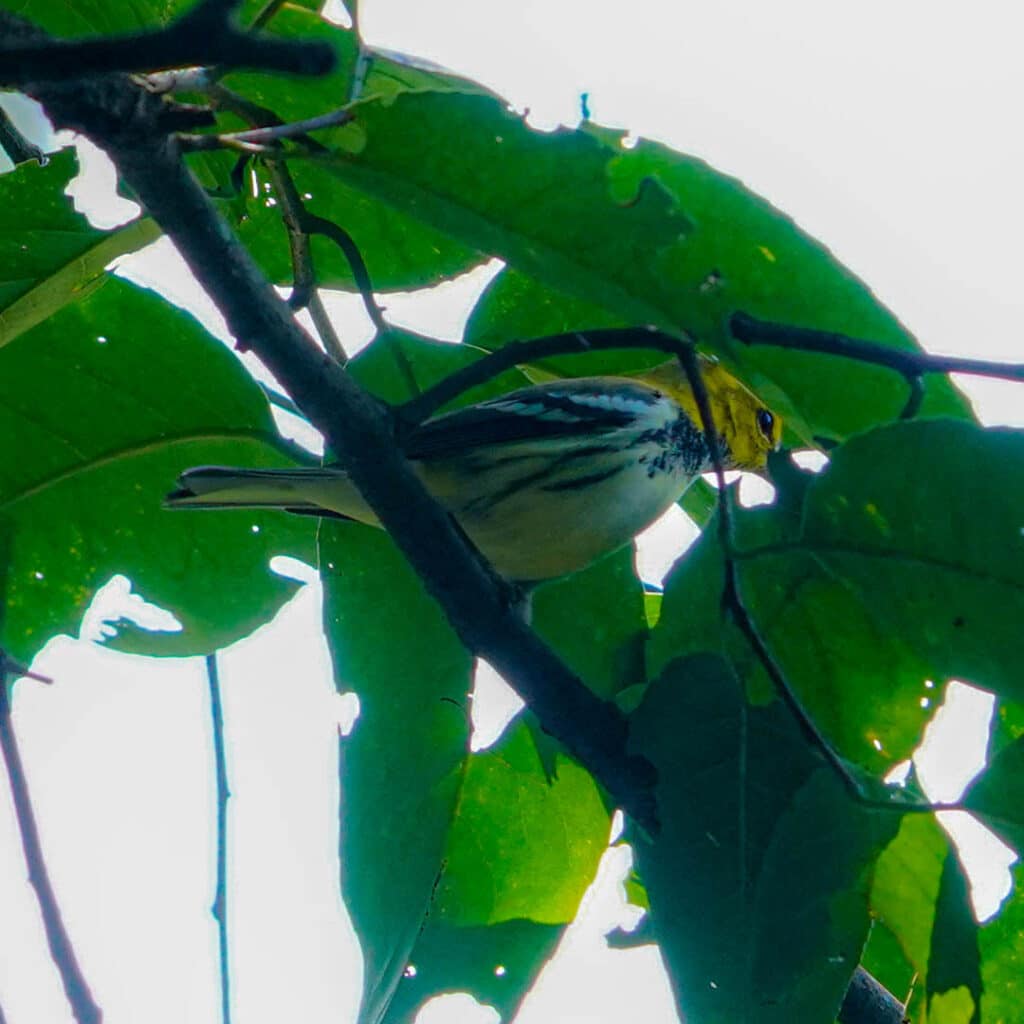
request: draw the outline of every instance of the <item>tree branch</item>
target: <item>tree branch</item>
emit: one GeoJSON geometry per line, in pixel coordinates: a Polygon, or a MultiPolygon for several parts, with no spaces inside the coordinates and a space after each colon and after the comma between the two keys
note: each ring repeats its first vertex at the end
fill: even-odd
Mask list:
{"type": "Polygon", "coordinates": [[[838,1017],[839,1024],[910,1024],[903,1004],[862,967],[858,966],[852,978],[843,1001],[838,1017]]]}
{"type": "Polygon", "coordinates": [[[446,511],[434,501],[404,459],[395,441],[394,424],[386,409],[365,391],[303,332],[183,164],[174,141],[158,133],[155,106],[160,101],[123,76],[77,83],[75,88],[33,86],[32,91],[56,123],[82,132],[107,151],[135,195],[169,236],[219,308],[238,342],[258,355],[325,436],[346,471],[441,607],[467,649],[490,662],[530,705],[546,727],[599,780],[615,801],[645,828],[656,829],[652,768],[646,760],[626,754],[627,719],[614,705],[597,697],[515,613],[515,592],[470,548],[446,511]]]}
{"type": "Polygon", "coordinates": [[[1024,382],[1024,364],[1014,364],[957,357],[940,356],[920,351],[901,349],[836,333],[760,320],[739,311],[729,318],[729,328],[734,338],[748,345],[766,345],[793,350],[826,354],[884,366],[899,372],[909,380],[931,373],[961,373],[1024,382]]]}
{"type": "Polygon", "coordinates": [[[40,148],[28,140],[17,128],[4,110],[0,109],[0,146],[14,165],[34,160],[42,166],[46,163],[48,158],[40,148]]]}
{"type": "Polygon", "coordinates": [[[690,347],[689,342],[649,327],[611,328],[569,332],[537,339],[512,341],[443,379],[422,394],[399,407],[398,414],[403,424],[410,426],[418,425],[463,393],[490,380],[502,372],[515,366],[545,358],[612,350],[637,350],[660,351],[679,357],[690,347]]]}
{"type": "Polygon", "coordinates": [[[0,650],[0,748],[7,775],[28,873],[29,882],[35,892],[43,923],[51,958],[56,967],[73,1014],[78,1024],[101,1024],[102,1013],[92,996],[67,933],[46,866],[25,772],[12,722],[8,676],[15,673],[22,675],[0,650]]]}
{"type": "Polygon", "coordinates": [[[335,65],[335,54],[328,44],[319,40],[295,41],[240,30],[231,18],[239,0],[205,0],[165,29],[76,41],[56,40],[11,44],[20,33],[3,32],[0,53],[0,82],[10,86],[79,79],[89,75],[120,71],[142,72],[209,64],[315,75],[327,74],[335,65]]]}

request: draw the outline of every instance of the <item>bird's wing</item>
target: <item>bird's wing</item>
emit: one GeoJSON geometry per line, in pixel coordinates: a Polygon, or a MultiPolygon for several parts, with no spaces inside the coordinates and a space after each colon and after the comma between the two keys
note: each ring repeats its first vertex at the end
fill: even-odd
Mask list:
{"type": "Polygon", "coordinates": [[[625,379],[617,379],[614,394],[609,394],[607,378],[579,378],[542,384],[518,390],[488,401],[433,418],[414,431],[405,445],[406,456],[419,460],[431,460],[472,453],[474,449],[525,441],[567,438],[576,435],[592,438],[629,426],[662,397],[661,393],[645,384],[625,379]]]}

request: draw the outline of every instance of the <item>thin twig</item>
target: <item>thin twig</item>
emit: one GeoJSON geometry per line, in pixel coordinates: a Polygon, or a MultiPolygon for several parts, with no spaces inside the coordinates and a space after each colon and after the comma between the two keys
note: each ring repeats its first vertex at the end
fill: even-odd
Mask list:
{"type": "Polygon", "coordinates": [[[723,605],[753,650],[808,742],[820,752],[833,769],[844,786],[858,801],[864,800],[861,787],[842,760],[820,732],[792,690],[787,679],[764,641],[743,602],[734,553],[731,501],[725,481],[722,457],[722,443],[717,435],[708,395],[695,349],[689,348],[680,357],[696,401],[707,447],[711,458],[719,490],[718,509],[718,535],[723,558],[724,586],[722,597],[723,605]]]}
{"type": "MultiPolygon", "coordinates": [[[[254,127],[266,127],[280,125],[285,123],[275,112],[252,101],[228,88],[219,82],[212,80],[203,91],[211,103],[219,109],[234,113],[254,127]]],[[[326,154],[330,151],[310,135],[301,135],[296,137],[309,152],[326,154]]]]}
{"type": "Polygon", "coordinates": [[[267,164],[275,192],[281,204],[282,217],[288,235],[293,267],[294,289],[288,302],[292,309],[307,307],[325,350],[343,367],[349,359],[316,291],[315,269],[309,233],[305,225],[308,215],[288,167],[282,161],[267,164]]]}
{"type": "Polygon", "coordinates": [[[863,968],[857,966],[846,993],[837,1019],[842,1024],[909,1024],[904,1004],[863,968]]]}
{"type": "Polygon", "coordinates": [[[924,380],[921,375],[906,377],[909,390],[908,398],[899,416],[900,420],[909,420],[914,418],[920,410],[925,396],[924,380]]]}
{"type": "Polygon", "coordinates": [[[101,1024],[102,1012],[94,1000],[76,957],[47,871],[24,768],[12,722],[9,680],[11,665],[4,653],[0,651],[0,749],[7,774],[30,883],[35,892],[52,961],[56,967],[75,1020],[82,1024],[101,1024]]]}
{"type": "Polygon", "coordinates": [[[314,75],[322,75],[334,69],[336,58],[331,46],[321,40],[297,41],[243,31],[233,23],[232,12],[238,3],[221,0],[205,0],[165,29],[77,41],[59,40],[10,44],[0,49],[0,81],[8,86],[73,80],[91,75],[121,71],[141,73],[197,65],[217,65],[314,75]]]}
{"type": "Polygon", "coordinates": [[[404,425],[413,426],[423,422],[461,394],[490,380],[502,372],[518,365],[549,357],[613,350],[638,350],[661,351],[678,357],[689,343],[652,328],[632,327],[628,328],[610,328],[569,332],[537,339],[512,341],[445,378],[416,398],[399,407],[397,411],[404,425]]]}
{"type": "Polygon", "coordinates": [[[295,122],[269,125],[232,133],[190,135],[182,134],[178,136],[179,143],[184,150],[191,151],[211,150],[221,148],[246,149],[251,152],[268,153],[276,151],[277,145],[281,140],[301,138],[313,131],[344,125],[353,119],[352,112],[345,110],[336,110],[325,114],[295,122]]]}
{"type": "Polygon", "coordinates": [[[303,224],[306,231],[311,234],[320,234],[332,240],[342,251],[348,262],[368,316],[378,332],[383,333],[390,329],[383,316],[383,312],[376,302],[368,269],[357,245],[351,235],[337,224],[320,216],[306,212],[303,218],[303,224]]]}
{"type": "Polygon", "coordinates": [[[908,380],[930,373],[960,373],[1024,382],[1024,365],[949,356],[941,356],[915,350],[901,349],[836,333],[759,320],[740,311],[732,315],[729,321],[730,332],[740,341],[749,345],[763,345],[801,351],[820,353],[888,367],[904,375],[908,380]]]}
{"type": "Polygon", "coordinates": [[[217,808],[216,825],[217,874],[214,900],[210,910],[218,925],[218,953],[221,994],[221,1014],[222,1024],[231,1024],[231,1012],[228,927],[227,908],[227,805],[231,795],[227,773],[224,738],[224,724],[219,675],[216,654],[209,654],[205,659],[209,693],[215,762],[217,808]]]}

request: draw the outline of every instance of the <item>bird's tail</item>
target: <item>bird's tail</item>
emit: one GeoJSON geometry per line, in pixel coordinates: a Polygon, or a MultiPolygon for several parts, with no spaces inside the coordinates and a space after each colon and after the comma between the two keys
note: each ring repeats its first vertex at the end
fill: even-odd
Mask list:
{"type": "Polygon", "coordinates": [[[167,495],[164,502],[165,507],[174,509],[275,508],[301,513],[345,517],[367,521],[367,508],[342,471],[330,468],[271,469],[267,470],[211,466],[188,469],[177,481],[178,489],[167,495]]]}

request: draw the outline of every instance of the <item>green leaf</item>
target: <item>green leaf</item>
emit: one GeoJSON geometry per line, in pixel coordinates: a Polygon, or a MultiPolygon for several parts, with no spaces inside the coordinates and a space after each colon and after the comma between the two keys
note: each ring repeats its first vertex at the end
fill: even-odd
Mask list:
{"type": "MultiPolygon", "coordinates": [[[[376,291],[405,290],[431,285],[471,269],[484,259],[478,252],[340,182],[337,177],[314,162],[293,160],[288,167],[309,212],[339,225],[350,234],[361,252],[376,291]]],[[[287,123],[317,116],[342,107],[349,95],[359,47],[353,32],[325,22],[317,12],[288,5],[279,10],[268,27],[273,33],[295,39],[316,39],[329,43],[337,54],[337,66],[331,74],[304,82],[298,90],[291,78],[278,74],[235,72],[225,78],[225,84],[287,123]]],[[[262,163],[255,165],[257,196],[242,203],[228,202],[222,210],[267,274],[277,284],[291,284],[294,275],[280,205],[268,201],[273,197],[270,177],[262,163]]],[[[347,259],[334,242],[319,234],[310,239],[317,279],[322,286],[354,290],[355,282],[347,259]]],[[[400,77],[405,70],[385,57],[374,56],[364,94],[391,95],[405,87],[388,71],[393,69],[400,77]]],[[[435,74],[425,81],[435,88],[444,83],[443,77],[435,74]]]]}
{"type": "MultiPolygon", "coordinates": [[[[482,252],[500,256],[524,278],[539,281],[556,307],[555,292],[569,297],[568,319],[595,307],[626,323],[649,323],[684,330],[719,353],[787,419],[794,434],[809,443],[816,434],[839,439],[896,415],[906,399],[906,387],[898,376],[881,369],[820,356],[744,348],[725,334],[727,313],[739,309],[789,322],[859,334],[902,348],[915,347],[912,339],[861,283],[784,216],[736,182],[694,159],[646,142],[625,153],[606,133],[585,130],[538,133],[490,97],[420,93],[356,105],[357,124],[331,131],[332,172],[348,184],[482,252]],[[484,181],[479,167],[494,169],[484,181]]],[[[932,379],[927,386],[925,413],[969,416],[968,406],[945,379],[932,379]]]]}
{"type": "MultiPolygon", "coordinates": [[[[854,335],[906,350],[920,348],[906,329],[863,283],[788,217],[735,179],[714,169],[704,161],[646,140],[619,156],[610,171],[615,191],[624,196],[632,195],[642,182],[656,182],[669,192],[696,227],[669,249],[654,254],[662,293],[661,303],[673,322],[716,351],[787,421],[787,426],[807,443],[817,434],[839,440],[897,416],[908,398],[908,388],[898,374],[851,360],[744,346],[732,339],[727,329],[728,317],[738,309],[762,319],[854,335]]],[[[932,376],[926,379],[925,415],[970,416],[970,408],[946,377],[932,376]]]]}
{"type": "MultiPolygon", "coordinates": [[[[738,562],[743,600],[795,692],[842,755],[876,770],[908,756],[916,744],[934,693],[924,682],[960,677],[1015,700],[1020,697],[1021,621],[1024,616],[1024,543],[1018,510],[1024,503],[1024,435],[1016,431],[979,429],[971,424],[939,420],[894,424],[857,437],[833,452],[830,466],[807,484],[802,508],[736,509],[734,538],[742,552],[738,562]]],[[[723,586],[722,556],[712,529],[674,567],[649,655],[653,671],[678,654],[716,643],[730,652],[741,674],[759,693],[769,692],[767,680],[746,644],[722,621],[717,602],[723,586]]]]}
{"type": "MultiPolygon", "coordinates": [[[[928,967],[937,906],[944,867],[951,848],[948,837],[932,815],[912,814],[903,818],[896,837],[881,854],[875,867],[870,899],[872,912],[877,920],[895,939],[915,974],[924,982],[928,977],[928,967]]],[[[883,976],[879,979],[899,995],[893,979],[883,976]]]]}
{"type": "Polygon", "coordinates": [[[491,749],[470,757],[448,843],[444,873],[438,888],[434,913],[443,922],[459,925],[493,925],[521,918],[545,924],[565,924],[574,918],[585,890],[593,880],[609,837],[609,816],[592,776],[564,755],[556,757],[554,780],[549,779],[528,726],[520,720],[491,749]]]}
{"type": "Polygon", "coordinates": [[[336,65],[329,74],[303,78],[299,89],[293,76],[270,72],[232,71],[224,77],[223,84],[252,102],[269,109],[283,122],[292,122],[322,115],[345,105],[348,95],[350,82],[358,54],[358,44],[355,33],[325,21],[316,10],[303,8],[290,3],[280,7],[263,31],[267,34],[292,40],[316,40],[328,44],[335,53],[336,65]]]}
{"type": "Polygon", "coordinates": [[[1018,737],[995,755],[985,769],[966,791],[962,799],[965,808],[973,812],[991,829],[1018,852],[1024,851],[1024,737],[1018,737]]]}
{"type": "Polygon", "coordinates": [[[6,584],[1,646],[25,662],[56,632],[74,632],[95,590],[117,572],[126,574],[147,599],[171,610],[185,626],[181,633],[132,632],[117,641],[120,647],[142,653],[203,654],[247,634],[274,614],[296,585],[271,573],[267,564],[274,554],[293,554],[311,560],[311,525],[279,514],[249,512],[166,512],[160,505],[182,469],[198,464],[286,465],[263,394],[232,354],[184,313],[152,295],[111,277],[104,285],[0,350],[0,430],[10,451],[19,455],[0,464],[0,514],[13,532],[6,584]]]}
{"type": "Polygon", "coordinates": [[[468,984],[474,993],[489,998],[497,985],[509,1007],[518,1002],[557,936],[550,926],[571,919],[607,842],[608,816],[591,777],[562,756],[557,761],[557,780],[550,786],[532,739],[522,722],[493,750],[470,756],[467,751],[470,660],[419,582],[384,533],[356,524],[329,524],[321,530],[321,565],[325,580],[325,624],[340,686],[357,690],[361,710],[353,735],[342,743],[342,873],[345,898],[363,948],[366,986],[360,1022],[396,1021],[409,1003],[468,984]],[[510,961],[515,969],[495,978],[494,967],[510,961]],[[514,917],[540,922],[535,928],[509,923],[514,917]],[[461,951],[451,964],[445,959],[452,950],[461,951]],[[405,978],[407,965],[415,966],[415,976],[405,978]]]}
{"type": "Polygon", "coordinates": [[[621,690],[644,680],[643,645],[646,635],[646,620],[643,589],[634,571],[632,545],[602,559],[594,565],[565,579],[539,587],[533,598],[533,626],[568,665],[596,692],[609,699],[621,690]]]}
{"type": "Polygon", "coordinates": [[[917,1021],[915,999],[919,1002],[922,988],[914,986],[919,974],[907,958],[892,930],[882,921],[875,919],[872,923],[868,941],[861,958],[861,966],[901,1001],[906,999],[909,994],[913,993],[908,1013],[912,1020],[917,1021]]]}
{"type": "Polygon", "coordinates": [[[116,257],[139,249],[160,236],[159,228],[146,217],[110,232],[91,227],[86,219],[74,210],[72,200],[63,193],[79,169],[74,149],[66,149],[52,155],[44,168],[29,162],[0,177],[0,267],[6,268],[0,276],[0,347],[50,317],[68,302],[79,301],[104,281],[104,268],[116,257]]]}
{"type": "Polygon", "coordinates": [[[1020,1008],[1024,1003],[1024,883],[1024,866],[1018,863],[1015,869],[1015,887],[1010,898],[1001,909],[997,916],[981,927],[978,940],[981,953],[981,968],[983,991],[981,1003],[981,1018],[984,1024],[1016,1024],[1020,1019],[1020,1008]]]}
{"type": "Polygon", "coordinates": [[[134,0],[130,3],[112,3],[108,0],[2,0],[0,6],[21,16],[59,37],[75,38],[159,28],[194,5],[194,0],[134,0]]]}
{"type": "Polygon", "coordinates": [[[468,749],[471,661],[436,605],[388,537],[380,530],[352,523],[323,522],[320,532],[320,566],[325,588],[324,623],[339,688],[356,690],[361,710],[352,735],[342,741],[340,775],[342,793],[340,854],[343,894],[362,947],[364,960],[364,995],[359,1020],[363,1024],[383,1021],[432,904],[457,803],[468,749]]]}
{"type": "Polygon", "coordinates": [[[471,993],[477,1000],[492,1007],[507,1021],[512,1020],[540,970],[553,953],[564,931],[563,927],[520,920],[484,927],[454,927],[431,917],[426,922],[416,946],[412,968],[401,980],[382,1024],[405,1024],[413,1020],[417,1009],[434,996],[449,992],[463,991],[471,993]]]}
{"type": "Polygon", "coordinates": [[[582,133],[563,129],[546,135],[532,130],[499,100],[485,96],[437,92],[400,94],[391,100],[366,101],[353,108],[357,123],[327,133],[334,156],[328,167],[341,181],[479,251],[499,255],[520,270],[552,286],[613,309],[633,323],[662,319],[645,296],[656,287],[651,255],[674,241],[690,227],[660,188],[643,189],[630,203],[614,199],[608,190],[607,171],[614,152],[582,133]]]}
{"type": "MultiPolygon", "coordinates": [[[[470,270],[485,260],[482,254],[409,217],[379,203],[361,191],[354,189],[317,164],[293,160],[290,164],[293,178],[309,212],[339,225],[352,237],[364,260],[375,291],[411,290],[436,284],[470,270]]],[[[294,278],[280,205],[268,205],[270,179],[263,165],[255,166],[257,196],[238,208],[234,203],[224,212],[269,279],[278,284],[290,284],[294,278]]],[[[323,287],[350,290],[357,289],[350,266],[337,244],[321,235],[314,235],[311,242],[317,282],[323,287]]]]}
{"type": "Polygon", "coordinates": [[[419,935],[384,1022],[411,1020],[412,1012],[427,999],[443,992],[463,990],[507,1016],[513,1014],[577,909],[607,844],[609,817],[591,776],[563,755],[556,756],[556,776],[550,780],[538,752],[528,719],[520,719],[494,748],[469,757],[433,906],[419,935]]]}
{"type": "Polygon", "coordinates": [[[979,1009],[978,1005],[972,997],[971,992],[965,985],[936,995],[929,1005],[928,1018],[929,1024],[976,1024],[980,1019],[978,1015],[979,1009]]]}
{"type": "Polygon", "coordinates": [[[714,654],[700,654],[672,662],[652,685],[633,719],[633,749],[655,764],[660,830],[656,837],[635,836],[637,867],[649,894],[651,923],[668,966],[681,1015],[704,1024],[759,1024],[834,1020],[868,933],[867,889],[870,865],[898,826],[898,816],[867,810],[851,802],[837,776],[811,752],[787,710],[779,704],[750,708],[729,666],[714,654]]]}
{"type": "Polygon", "coordinates": [[[872,604],[877,616],[929,660],[932,678],[957,677],[1018,700],[1023,692],[1018,668],[1024,645],[1019,626],[1024,614],[1024,534],[1019,511],[1024,504],[1024,431],[982,429],[970,424],[939,420],[895,424],[856,438],[833,454],[831,466],[810,485],[804,513],[803,544],[872,604]]]}
{"type": "Polygon", "coordinates": [[[968,881],[955,850],[950,848],[945,858],[935,910],[935,918],[928,965],[927,988],[931,1019],[935,1014],[936,1001],[944,994],[965,989],[971,998],[974,1009],[973,1015],[968,1018],[971,1024],[980,1024],[978,1013],[980,1009],[982,984],[979,959],[978,928],[971,905],[968,881]]]}

